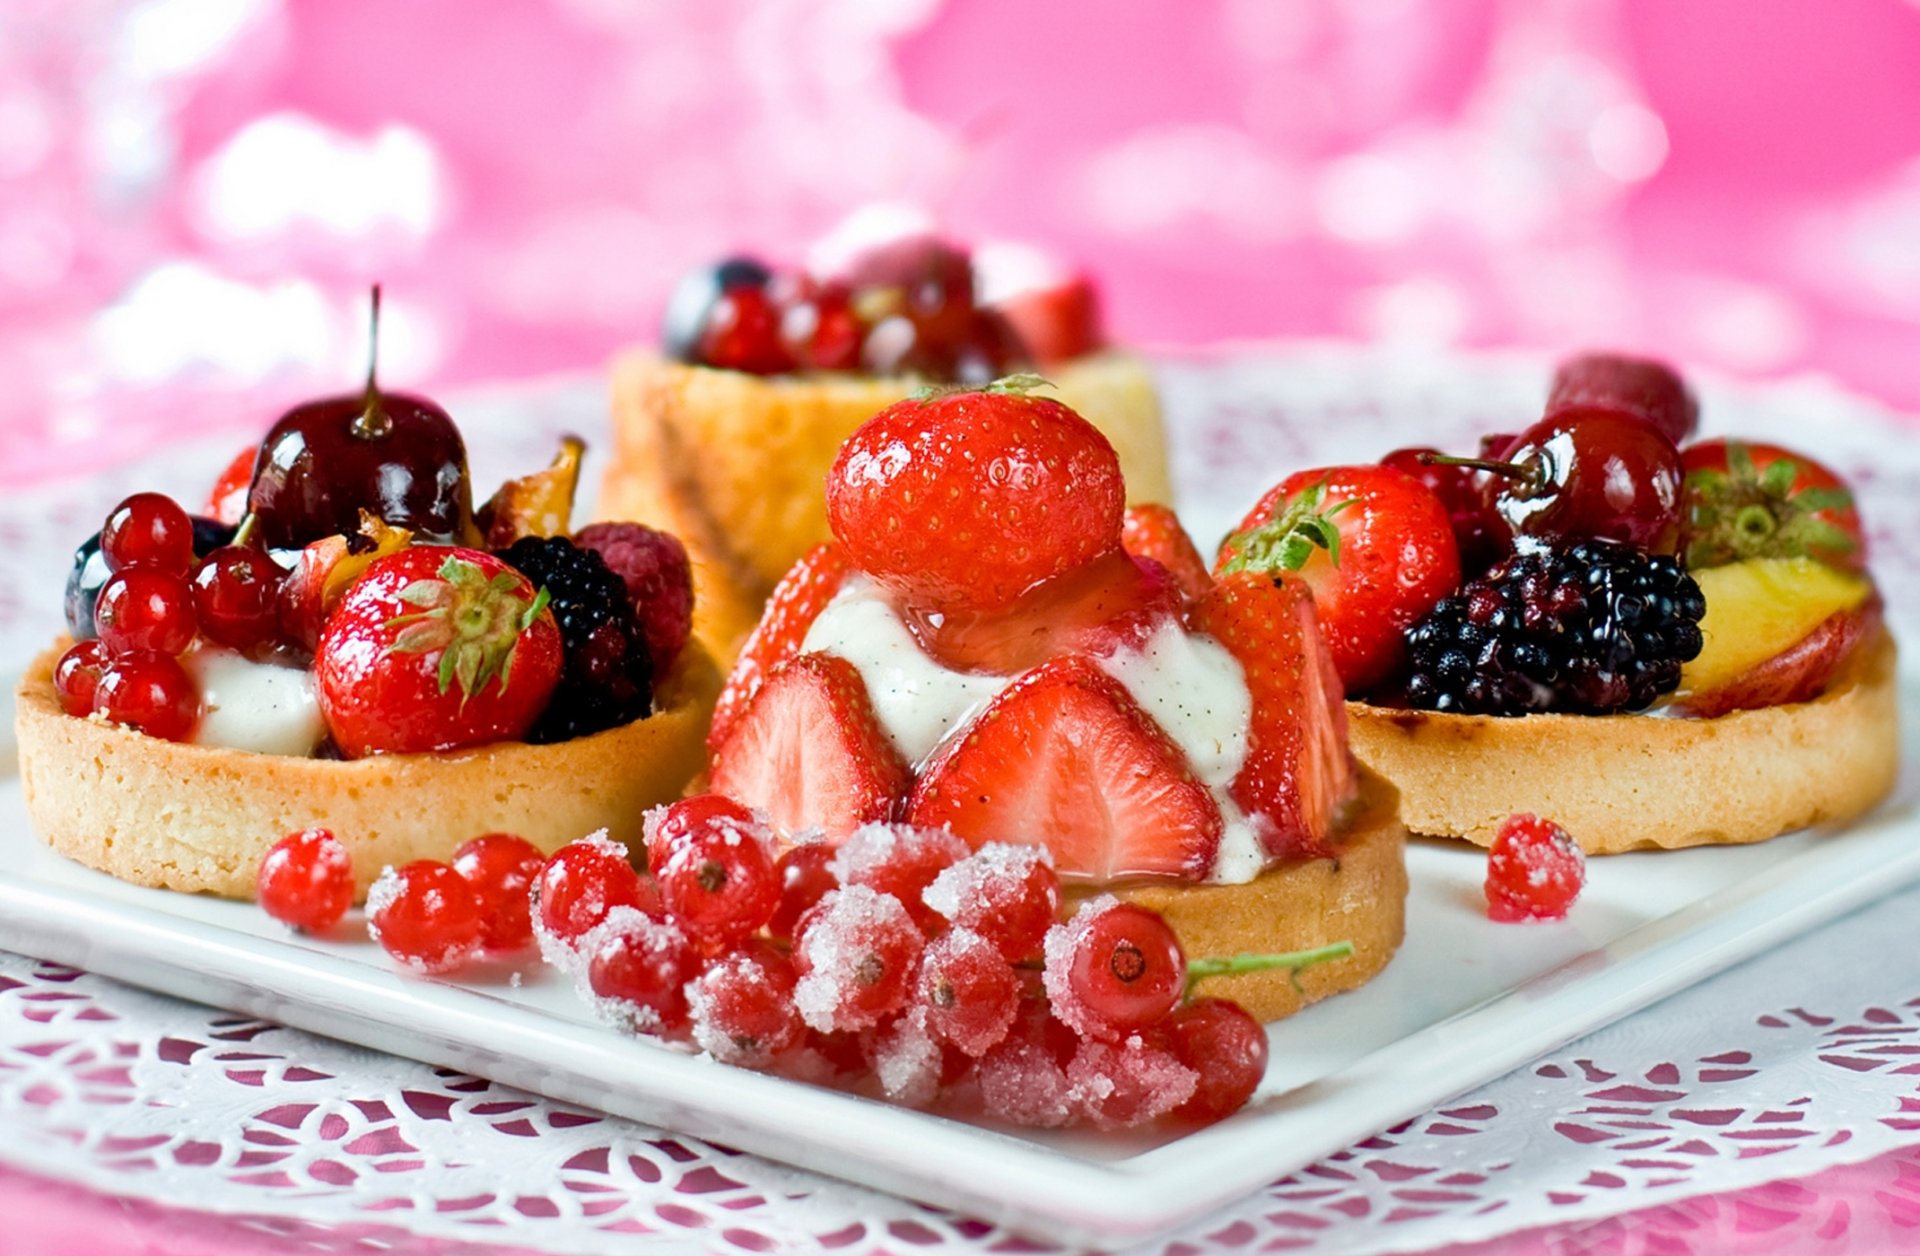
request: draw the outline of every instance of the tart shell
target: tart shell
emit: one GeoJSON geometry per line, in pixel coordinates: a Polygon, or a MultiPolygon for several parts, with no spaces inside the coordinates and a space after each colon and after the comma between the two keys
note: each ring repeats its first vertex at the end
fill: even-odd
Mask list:
{"type": "Polygon", "coordinates": [[[1521,811],[1559,822],[1589,854],[1755,842],[1807,826],[1851,820],[1891,792],[1899,767],[1896,649],[1890,634],[1864,645],[1850,673],[1814,701],[1732,712],[1712,719],[1650,717],[1645,715],[1491,717],[1384,708],[1349,701],[1349,737],[1357,758],[1399,786],[1404,821],[1413,833],[1490,844],[1502,820],[1521,811]]]}
{"type": "Polygon", "coordinates": [[[1345,940],[1355,948],[1351,956],[1314,965],[1292,974],[1284,970],[1206,978],[1197,984],[1196,994],[1233,999],[1262,1022],[1284,1018],[1321,999],[1361,986],[1385,968],[1403,940],[1408,879],[1405,861],[1406,830],[1398,817],[1396,790],[1381,777],[1362,768],[1360,805],[1336,857],[1285,862],[1243,885],[1143,885],[1113,887],[1109,893],[1160,913],[1175,930],[1189,958],[1311,949],[1345,940]]]}
{"type": "MultiPolygon", "coordinates": [[[[596,509],[600,518],[637,521],[671,531],[687,545],[695,580],[696,633],[724,666],[730,664],[776,582],[813,544],[829,539],[823,487],[840,445],[860,424],[917,387],[915,379],[826,374],[765,377],[666,361],[651,353],[634,353],[615,363],[613,382],[614,451],[596,509]]],[[[1107,350],[1053,369],[1054,395],[1098,426],[1115,446],[1132,502],[1171,502],[1163,427],[1153,379],[1143,361],[1107,350]]]]}
{"type": "Polygon", "coordinates": [[[16,728],[25,799],[40,839],[71,859],[135,884],[242,899],[254,897],[257,868],[268,847],[289,832],[315,825],[332,830],[351,851],[359,898],[383,867],[425,858],[447,860],[460,842],[488,832],[512,832],[547,851],[605,827],[615,839],[639,841],[643,812],[675,798],[704,763],[704,737],[721,678],[710,656],[691,642],[661,687],[654,715],[590,736],[548,745],[512,742],[447,753],[377,755],[351,761],[300,758],[170,742],[100,721],[70,717],[58,706],[50,675],[64,645],[36,658],[18,689],[16,728]]]}

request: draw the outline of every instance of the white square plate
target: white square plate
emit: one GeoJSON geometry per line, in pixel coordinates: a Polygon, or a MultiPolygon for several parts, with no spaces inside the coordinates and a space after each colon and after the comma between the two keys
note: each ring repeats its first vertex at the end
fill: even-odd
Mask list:
{"type": "MultiPolygon", "coordinates": [[[[252,906],[131,887],[58,858],[32,839],[16,778],[0,780],[0,945],[145,986],[469,1072],[1074,1243],[1110,1244],[1142,1239],[1200,1215],[1776,943],[1920,877],[1912,733],[1899,793],[1878,812],[1841,832],[1805,832],[1758,846],[1619,856],[1592,862],[1587,890],[1567,923],[1505,927],[1485,920],[1480,889],[1485,857],[1464,847],[1415,844],[1406,946],[1376,982],[1271,1027],[1272,1066],[1256,1100],[1229,1122],[1162,1144],[991,1130],[789,1080],[730,1068],[600,1028],[557,976],[533,968],[524,981],[459,984],[396,975],[373,944],[316,942],[287,933],[252,906]]],[[[1221,528],[1257,490],[1195,476],[1192,451],[1212,440],[1233,460],[1238,436],[1181,413],[1204,390],[1234,403],[1207,411],[1245,417],[1244,395],[1271,396],[1270,363],[1176,371],[1169,400],[1187,482],[1217,493],[1190,516],[1221,528]]],[[[1413,403],[1379,381],[1407,379],[1359,356],[1312,361],[1286,401],[1292,417],[1349,418],[1357,396],[1375,416],[1413,403]]],[[[1423,443],[1446,439],[1484,412],[1489,390],[1512,397],[1538,385],[1536,367],[1440,371],[1458,405],[1420,395],[1415,411],[1441,420],[1419,432],[1423,443]]],[[[1413,440],[1387,422],[1330,424],[1320,460],[1369,454],[1413,440]]],[[[1268,457],[1304,466],[1314,443],[1290,425],[1268,457]]],[[[598,397],[577,387],[561,405],[547,397],[544,410],[574,424],[598,397]]],[[[1912,675],[1902,682],[1907,712],[1913,711],[1912,675]]]]}

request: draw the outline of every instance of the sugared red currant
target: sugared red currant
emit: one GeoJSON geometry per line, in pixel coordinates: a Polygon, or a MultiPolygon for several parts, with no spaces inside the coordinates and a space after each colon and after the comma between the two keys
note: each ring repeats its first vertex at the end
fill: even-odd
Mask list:
{"type": "Polygon", "coordinates": [[[767,925],[768,935],[781,940],[791,940],[801,919],[830,891],[840,884],[833,870],[836,850],[824,842],[814,842],[791,847],[780,855],[774,866],[780,885],[780,899],[767,925]]]}
{"type": "Polygon", "coordinates": [[[616,913],[594,937],[587,968],[587,983],[595,996],[604,1001],[603,1013],[639,1032],[657,1034],[677,1031],[686,1024],[687,1010],[684,986],[694,974],[697,958],[691,943],[675,923],[629,908],[616,913]]]}
{"type": "Polygon", "coordinates": [[[757,940],[711,959],[686,989],[694,1040],[709,1054],[722,1062],[763,1069],[799,1040],[805,1028],[792,999],[796,978],[790,958],[770,945],[757,940]]]}
{"type": "Polygon", "coordinates": [[[83,641],[67,649],[56,662],[53,672],[53,687],[64,712],[83,719],[93,711],[99,682],[104,671],[111,661],[99,641],[83,641]]]}
{"type": "Polygon", "coordinates": [[[968,855],[968,847],[948,829],[877,823],[858,828],[842,843],[834,862],[834,870],[842,885],[862,885],[899,900],[922,930],[931,933],[944,925],[941,914],[926,904],[922,895],[940,873],[968,855]]]}
{"type": "Polygon", "coordinates": [[[1105,897],[1084,905],[1071,921],[1049,931],[1045,943],[1045,982],[1055,1016],[1087,1038],[1118,1039],[1156,1025],[1177,1007],[1185,989],[1187,961],[1172,928],[1155,911],[1105,897]]]}
{"type": "Polygon", "coordinates": [[[370,888],[366,904],[371,935],[398,964],[424,974],[440,974],[459,968],[475,957],[481,946],[482,920],[471,888],[450,865],[430,860],[416,860],[397,869],[387,868],[370,888]]]}
{"type": "Polygon", "coordinates": [[[1110,1130],[1133,1128],[1175,1111],[1192,1096],[1199,1080],[1194,1070],[1181,1063],[1171,1052],[1136,1035],[1117,1043],[1091,1039],[1083,1041],[1066,1071],[1077,1113],[1099,1128],[1110,1130]]]}
{"type": "Polygon", "coordinates": [[[1264,1078],[1270,1048],[1264,1027],[1238,1003],[1216,998],[1200,998],[1178,1008],[1164,1024],[1168,1046],[1177,1059],[1200,1076],[1192,1097],[1177,1110],[1180,1116],[1196,1121],[1215,1122],[1241,1109],[1264,1078]]]}
{"type": "Polygon", "coordinates": [[[586,933],[604,921],[609,911],[616,907],[647,908],[649,894],[628,860],[623,848],[604,838],[587,838],[564,845],[546,861],[533,885],[534,923],[545,949],[547,939],[567,948],[577,943],[586,933]]]}
{"type": "Polygon", "coordinates": [[[136,567],[146,567],[183,576],[193,562],[194,551],[192,521],[182,506],[163,494],[146,492],[127,498],[111,511],[101,534],[101,550],[111,571],[119,571],[136,567]]]}
{"type": "Polygon", "coordinates": [[[1061,899],[1061,884],[1045,847],[991,843],[939,873],[923,893],[923,902],[957,928],[968,928],[996,945],[1008,962],[1017,962],[1037,953],[1048,929],[1055,923],[1061,899]]]}
{"type": "Polygon", "coordinates": [[[263,910],[277,920],[307,932],[326,932],[338,923],[351,905],[354,887],[351,856],[345,844],[328,829],[315,827],[297,831],[277,840],[260,862],[256,882],[256,897],[263,910]]]}
{"type": "Polygon", "coordinates": [[[801,923],[793,954],[798,976],[795,1003],[808,1026],[824,1031],[867,1029],[908,1003],[915,967],[923,945],[923,936],[899,901],[860,884],[829,892],[801,923]]]}
{"type": "Polygon", "coordinates": [[[720,824],[749,830],[756,825],[752,810],[723,795],[708,793],[678,800],[663,807],[652,810],[645,816],[644,833],[648,868],[656,872],[665,865],[672,851],[694,834],[720,824]]]}
{"type": "Polygon", "coordinates": [[[667,859],[655,872],[665,906],[693,939],[709,945],[721,945],[742,940],[765,924],[778,904],[781,888],[770,851],[771,836],[764,826],[751,821],[746,826],[723,820],[688,832],[667,851],[667,859]]]}
{"type": "Polygon", "coordinates": [[[955,927],[926,944],[915,981],[915,998],[924,1011],[927,1027],[932,1036],[950,1043],[967,1055],[977,1058],[1004,1039],[1014,1019],[1019,1004],[1019,985],[1014,970],[996,945],[966,927],[955,927]]]}
{"type": "Polygon", "coordinates": [[[100,676],[94,695],[94,710],[110,721],[169,741],[184,741],[191,737],[200,717],[200,696],[196,685],[176,659],[156,652],[113,658],[100,676]]]}
{"type": "Polygon", "coordinates": [[[471,887],[482,921],[482,945],[489,950],[506,951],[527,947],[533,940],[530,888],[546,863],[544,854],[529,841],[507,833],[491,833],[464,842],[454,851],[453,866],[471,887]]]}
{"type": "Polygon", "coordinates": [[[1502,823],[1489,850],[1485,887],[1489,918],[1502,923],[1564,919],[1584,886],[1585,860],[1581,849],[1561,826],[1528,813],[1515,814],[1502,823]]]}
{"type": "Polygon", "coordinates": [[[272,643],[278,635],[279,594],[287,573],[261,550],[231,545],[216,549],[200,562],[192,577],[192,594],[200,632],[216,643],[245,653],[272,643]]]}
{"type": "Polygon", "coordinates": [[[146,652],[177,656],[191,644],[198,628],[192,591],[181,576],[152,567],[132,567],[117,572],[103,585],[96,603],[95,620],[101,643],[115,657],[146,652]]]}

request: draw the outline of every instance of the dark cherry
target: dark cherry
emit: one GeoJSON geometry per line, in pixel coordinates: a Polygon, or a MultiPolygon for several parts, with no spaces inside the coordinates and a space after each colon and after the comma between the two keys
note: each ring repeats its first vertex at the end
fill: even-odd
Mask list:
{"type": "Polygon", "coordinates": [[[839,278],[857,293],[887,290],[897,294],[897,312],[911,319],[930,343],[958,344],[967,338],[975,305],[974,275],[970,256],[963,250],[935,236],[911,236],[880,243],[854,259],[839,278]]]}
{"type": "Polygon", "coordinates": [[[1482,487],[1487,473],[1468,467],[1431,461],[1442,454],[1437,449],[1413,447],[1393,451],[1381,459],[1381,465],[1404,472],[1426,485],[1446,507],[1461,559],[1464,578],[1470,579],[1485,571],[1507,550],[1509,537],[1504,521],[1490,509],[1482,487]]]}
{"type": "Polygon", "coordinates": [[[1608,353],[1587,353],[1566,360],[1556,368],[1544,413],[1549,417],[1569,409],[1608,408],[1626,411],[1652,424],[1677,446],[1685,443],[1698,428],[1698,403],[1679,375],[1662,361],[1608,353]]]}
{"type": "Polygon", "coordinates": [[[1521,433],[1502,460],[1452,460],[1490,472],[1483,489],[1490,509],[1503,520],[1513,536],[1576,540],[1602,538],[1623,542],[1656,554],[1673,554],[1677,545],[1680,517],[1681,462],[1673,442],[1646,421],[1615,409],[1571,408],[1541,420],[1521,433]]]}
{"type": "MultiPolygon", "coordinates": [[[[380,391],[372,368],[363,393],[311,402],[293,409],[276,423],[264,441],[249,498],[249,509],[257,518],[256,540],[267,548],[300,547],[332,535],[355,535],[364,509],[393,525],[410,529],[421,539],[444,541],[466,537],[472,530],[471,488],[464,442],[447,413],[433,402],[414,396],[380,391]]],[[[372,302],[376,340],[379,304],[377,288],[372,302]]]]}
{"type": "Polygon", "coordinates": [[[772,278],[772,272],[766,265],[751,257],[735,256],[693,272],[682,278],[670,297],[665,310],[662,327],[663,349],[668,356],[687,363],[702,363],[701,348],[714,307],[724,293],[745,289],[764,290],[772,278]]]}

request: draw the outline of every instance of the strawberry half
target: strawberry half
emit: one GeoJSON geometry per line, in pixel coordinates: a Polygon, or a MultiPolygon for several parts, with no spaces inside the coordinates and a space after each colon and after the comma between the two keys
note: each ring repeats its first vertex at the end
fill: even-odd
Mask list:
{"type": "Polygon", "coordinates": [[[850,569],[839,549],[828,541],[815,545],[793,565],[773,589],[761,619],[745,643],[717,701],[708,738],[709,750],[717,750],[775,667],[800,653],[802,644],[815,619],[843,585],[850,569]]]}
{"type": "Polygon", "coordinates": [[[1345,807],[1358,793],[1355,766],[1348,747],[1343,687],[1317,623],[1313,597],[1302,577],[1244,571],[1223,575],[1192,614],[1192,627],[1219,640],[1242,663],[1253,704],[1247,759],[1229,789],[1273,857],[1323,857],[1333,853],[1331,841],[1345,807]]]}
{"type": "Polygon", "coordinates": [[[790,835],[815,827],[836,841],[864,823],[891,819],[910,782],[908,770],[875,718],[860,671],[844,659],[823,653],[799,654],[773,669],[713,754],[710,777],[711,791],[765,812],[778,829],[790,835]]]}
{"type": "Polygon", "coordinates": [[[1123,686],[1083,656],[1065,656],[1042,665],[1011,683],[924,768],[906,811],[912,825],[948,827],[975,848],[994,841],[1047,847],[1062,878],[1102,883],[1135,874],[1201,880],[1213,866],[1223,828],[1222,816],[1207,789],[1194,778],[1181,750],[1137,704],[1123,686]]]}
{"type": "Polygon", "coordinates": [[[1173,511],[1167,505],[1143,503],[1128,507],[1123,518],[1122,546],[1132,557],[1156,561],[1173,576],[1186,602],[1190,605],[1204,596],[1213,582],[1206,563],[1173,511]]]}

